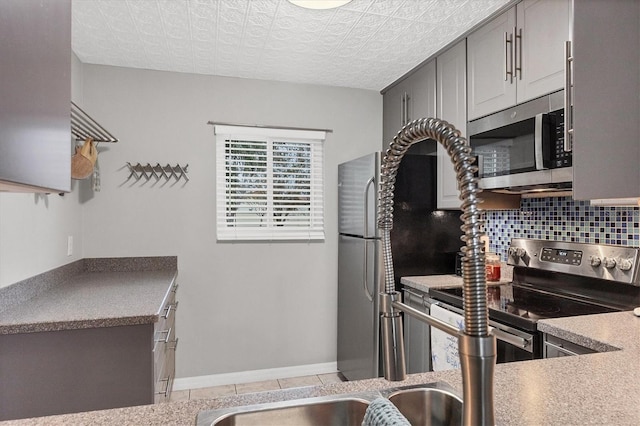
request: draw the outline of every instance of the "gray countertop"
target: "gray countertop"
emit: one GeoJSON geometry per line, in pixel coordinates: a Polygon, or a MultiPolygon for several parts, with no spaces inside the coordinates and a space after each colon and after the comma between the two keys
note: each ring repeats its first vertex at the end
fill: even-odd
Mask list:
{"type": "MultiPolygon", "coordinates": [[[[401,284],[408,287],[428,293],[430,288],[438,288],[459,286],[463,286],[463,278],[456,275],[449,274],[447,275],[413,276],[405,277],[401,277],[401,284]]],[[[513,267],[503,263],[501,270],[502,272],[500,281],[492,282],[488,282],[489,285],[498,285],[507,284],[511,282],[513,278],[513,267]]]]}
{"type": "MultiPolygon", "coordinates": [[[[541,321],[539,325],[541,330],[592,348],[608,348],[609,352],[541,360],[526,361],[497,365],[494,379],[496,420],[499,425],[640,425],[640,319],[629,312],[612,313],[541,321]]],[[[193,425],[198,411],[226,407],[371,390],[439,381],[446,381],[461,393],[461,376],[458,370],[410,375],[404,382],[388,382],[383,379],[373,379],[212,399],[170,403],[3,422],[8,425],[67,425],[74,424],[113,425],[193,425]]]]}
{"type": "Polygon", "coordinates": [[[42,291],[16,303],[9,305],[0,312],[0,334],[9,334],[126,325],[144,324],[157,322],[162,302],[177,274],[175,267],[167,267],[163,269],[155,269],[151,266],[135,268],[131,266],[132,258],[120,262],[116,259],[102,260],[103,267],[108,262],[108,267],[96,268],[97,261],[86,262],[79,268],[75,268],[74,273],[66,276],[54,285],[47,286],[42,291]],[[129,262],[128,268],[123,262],[129,262]]]}

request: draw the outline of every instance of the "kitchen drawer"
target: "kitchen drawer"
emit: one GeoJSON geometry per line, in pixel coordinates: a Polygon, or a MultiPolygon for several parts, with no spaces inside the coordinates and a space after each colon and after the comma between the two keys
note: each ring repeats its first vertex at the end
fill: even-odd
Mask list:
{"type": "Polygon", "coordinates": [[[178,304],[174,299],[175,295],[163,309],[163,314],[161,314],[160,319],[154,326],[154,346],[153,348],[154,352],[163,346],[166,346],[166,343],[171,340],[169,336],[171,334],[175,334],[174,327],[175,329],[175,314],[178,304]]]}
{"type": "Polygon", "coordinates": [[[159,321],[154,326],[154,346],[153,348],[154,352],[160,347],[167,344],[166,343],[169,339],[167,334],[171,334],[172,330],[175,326],[175,313],[179,303],[176,300],[176,294],[178,285],[174,284],[168,292],[163,302],[159,315],[159,321]]]}
{"type": "Polygon", "coordinates": [[[176,300],[176,296],[178,285],[174,284],[171,289],[167,294],[163,303],[162,308],[159,315],[159,321],[155,325],[155,330],[167,330],[167,322],[173,322],[175,318],[175,312],[177,308],[178,304],[176,300]]]}
{"type": "Polygon", "coordinates": [[[157,340],[154,342],[156,346],[153,351],[154,363],[154,378],[156,381],[160,377],[163,364],[166,362],[167,354],[170,352],[175,352],[179,340],[176,337],[174,328],[170,328],[167,333],[162,334],[159,341],[157,340]]]}
{"type": "Polygon", "coordinates": [[[159,369],[159,374],[156,379],[154,389],[155,387],[154,403],[166,402],[169,400],[175,376],[175,349],[171,349],[167,351],[162,364],[159,369]]]}

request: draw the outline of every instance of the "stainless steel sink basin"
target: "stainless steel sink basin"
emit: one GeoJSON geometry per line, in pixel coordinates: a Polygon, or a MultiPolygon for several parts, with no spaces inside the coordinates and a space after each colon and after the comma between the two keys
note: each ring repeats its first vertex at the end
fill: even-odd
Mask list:
{"type": "Polygon", "coordinates": [[[452,393],[440,389],[428,388],[415,388],[413,389],[400,390],[388,396],[389,399],[409,421],[412,426],[433,426],[458,425],[462,424],[462,400],[452,393]]]}
{"type": "Polygon", "coordinates": [[[197,426],[241,426],[245,425],[312,426],[338,425],[342,426],[361,425],[370,402],[381,396],[388,398],[410,422],[412,426],[429,425],[460,425],[462,418],[462,400],[456,395],[451,387],[442,383],[433,383],[424,385],[389,389],[369,392],[319,397],[205,411],[200,412],[197,417],[197,426]]]}
{"type": "Polygon", "coordinates": [[[277,405],[271,408],[264,408],[252,411],[244,411],[226,414],[213,421],[210,425],[223,426],[263,425],[268,426],[319,426],[332,425],[361,426],[369,401],[355,398],[342,398],[333,400],[312,402],[302,402],[298,401],[297,405],[287,406],[277,405]]]}

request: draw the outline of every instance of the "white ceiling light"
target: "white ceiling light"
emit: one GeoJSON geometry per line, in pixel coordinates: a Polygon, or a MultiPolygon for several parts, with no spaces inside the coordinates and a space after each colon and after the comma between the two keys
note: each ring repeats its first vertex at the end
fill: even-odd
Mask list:
{"type": "Polygon", "coordinates": [[[289,0],[289,2],[293,4],[304,8],[313,9],[329,9],[338,7],[343,6],[352,0],[289,0]]]}

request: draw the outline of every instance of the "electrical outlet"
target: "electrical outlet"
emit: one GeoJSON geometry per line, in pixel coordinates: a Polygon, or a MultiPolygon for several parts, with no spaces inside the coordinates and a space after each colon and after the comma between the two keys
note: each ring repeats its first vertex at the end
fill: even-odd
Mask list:
{"type": "Polygon", "coordinates": [[[73,236],[68,236],[67,247],[67,256],[71,256],[73,253],[73,236]]]}

